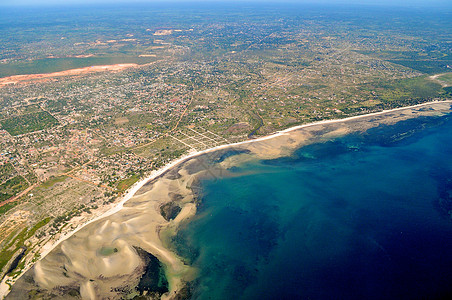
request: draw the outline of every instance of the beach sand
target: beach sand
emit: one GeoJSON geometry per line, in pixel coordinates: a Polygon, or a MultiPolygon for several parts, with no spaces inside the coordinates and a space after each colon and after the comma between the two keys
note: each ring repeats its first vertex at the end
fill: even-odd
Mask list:
{"type": "MultiPolygon", "coordinates": [[[[9,296],[14,299],[22,299],[23,290],[30,290],[29,282],[33,282],[32,286],[38,286],[42,289],[63,295],[67,290],[79,290],[84,299],[109,298],[120,298],[121,292],[137,285],[146,267],[135,249],[139,248],[152,254],[165,265],[170,289],[169,296],[180,290],[183,285],[182,278],[193,278],[189,273],[194,273],[191,267],[185,265],[179,257],[167,249],[160,238],[161,231],[166,227],[176,227],[187,218],[195,214],[196,208],[193,203],[193,197],[189,187],[193,176],[186,173],[176,180],[166,178],[172,175],[168,172],[147,187],[148,191],[132,196],[127,202],[123,202],[101,219],[95,220],[62,241],[52,249],[46,250],[51,253],[40,260],[30,271],[32,276],[25,274],[24,284],[18,282],[9,296]],[[177,193],[182,210],[174,220],[165,220],[160,213],[160,206],[174,198],[169,196],[170,193],[177,193]]],[[[134,190],[140,187],[137,185],[134,190]]]]}

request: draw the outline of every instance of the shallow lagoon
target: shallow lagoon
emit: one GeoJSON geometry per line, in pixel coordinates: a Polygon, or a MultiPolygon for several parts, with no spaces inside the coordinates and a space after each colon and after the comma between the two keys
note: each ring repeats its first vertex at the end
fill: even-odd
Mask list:
{"type": "Polygon", "coordinates": [[[201,205],[195,220],[187,224],[179,233],[174,244],[180,254],[200,270],[199,278],[192,284],[194,299],[395,299],[439,298],[452,294],[452,219],[448,212],[452,207],[452,119],[447,116],[406,120],[393,125],[382,125],[362,133],[356,133],[332,140],[303,147],[290,156],[277,159],[249,161],[232,170],[236,176],[202,181],[201,205]]]}

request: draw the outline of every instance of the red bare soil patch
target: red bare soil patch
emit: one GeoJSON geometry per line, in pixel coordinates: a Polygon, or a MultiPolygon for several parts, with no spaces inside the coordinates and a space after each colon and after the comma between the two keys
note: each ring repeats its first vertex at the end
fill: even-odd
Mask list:
{"type": "Polygon", "coordinates": [[[117,64],[113,65],[92,66],[83,68],[73,69],[57,72],[41,74],[19,75],[10,76],[8,77],[0,78],[0,87],[10,84],[15,84],[21,82],[36,80],[42,80],[46,78],[58,77],[67,76],[71,76],[85,74],[98,72],[113,71],[120,71],[125,69],[140,66],[137,64],[117,64]]]}

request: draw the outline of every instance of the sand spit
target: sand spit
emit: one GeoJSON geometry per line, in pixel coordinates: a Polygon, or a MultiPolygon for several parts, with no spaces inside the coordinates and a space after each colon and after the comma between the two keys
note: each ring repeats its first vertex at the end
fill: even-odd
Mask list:
{"type": "Polygon", "coordinates": [[[198,152],[193,152],[169,164],[133,186],[115,207],[103,215],[81,226],[55,243],[47,245],[42,254],[43,258],[16,282],[8,298],[15,299],[26,299],[28,292],[60,295],[67,295],[68,291],[81,295],[86,299],[106,298],[117,299],[134,293],[134,288],[139,281],[145,266],[135,249],[138,247],[158,258],[165,266],[169,284],[169,291],[161,296],[165,299],[171,299],[180,294],[186,282],[192,280],[196,275],[196,270],[185,264],[181,258],[168,249],[168,241],[177,231],[179,226],[194,216],[196,212],[196,205],[193,185],[200,176],[225,176],[228,167],[238,164],[247,159],[264,158],[273,158],[291,154],[293,150],[310,143],[338,137],[351,132],[363,131],[381,124],[393,124],[406,119],[422,116],[433,116],[450,113],[452,100],[439,102],[433,102],[339,120],[330,120],[293,127],[270,136],[222,146],[198,152]],[[173,220],[166,220],[161,213],[161,207],[173,201],[181,210],[173,220]],[[221,160],[222,153],[237,149],[236,155],[221,160]]]}
{"type": "Polygon", "coordinates": [[[72,69],[64,71],[50,73],[40,74],[18,75],[0,78],[0,87],[11,84],[15,84],[21,82],[51,78],[55,77],[70,76],[92,73],[110,71],[121,71],[128,68],[135,68],[139,66],[138,64],[134,64],[124,64],[106,65],[85,67],[85,68],[72,69]]]}

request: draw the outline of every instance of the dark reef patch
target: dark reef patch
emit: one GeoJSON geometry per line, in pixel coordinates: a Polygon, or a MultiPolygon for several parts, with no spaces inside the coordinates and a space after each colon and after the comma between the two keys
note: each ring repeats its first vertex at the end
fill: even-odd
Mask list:
{"type": "Polygon", "coordinates": [[[192,264],[196,261],[200,254],[199,248],[195,247],[192,242],[191,242],[187,236],[187,235],[182,232],[178,232],[178,234],[172,237],[170,245],[172,250],[182,257],[183,261],[188,264],[192,264]]]}
{"type": "Polygon", "coordinates": [[[440,214],[448,218],[452,221],[452,172],[444,168],[438,168],[432,172],[431,176],[437,181],[438,189],[438,198],[435,199],[433,205],[439,210],[440,214]]]}
{"type": "Polygon", "coordinates": [[[176,218],[179,213],[180,213],[181,209],[181,208],[178,204],[173,201],[167,203],[162,205],[160,208],[161,215],[165,218],[165,220],[169,221],[176,218]]]}
{"type": "Polygon", "coordinates": [[[365,134],[363,134],[363,142],[373,145],[377,145],[387,147],[398,145],[400,143],[412,143],[423,136],[415,134],[424,130],[443,125],[444,123],[449,121],[450,116],[432,117],[425,117],[421,116],[416,118],[404,120],[392,125],[381,124],[378,127],[367,130],[365,134]]]}
{"type": "Polygon", "coordinates": [[[141,295],[152,293],[159,295],[161,295],[169,291],[168,286],[168,282],[165,275],[165,271],[163,266],[159,260],[153,255],[138,247],[134,247],[138,254],[144,261],[146,266],[144,274],[141,277],[136,289],[141,295]]]}
{"type": "Polygon", "coordinates": [[[250,151],[245,149],[241,149],[233,147],[228,147],[230,148],[218,150],[211,152],[205,153],[192,158],[186,166],[186,168],[189,174],[195,174],[202,171],[208,170],[212,166],[216,164],[220,163],[226,159],[235,155],[250,153],[250,151]]]}

